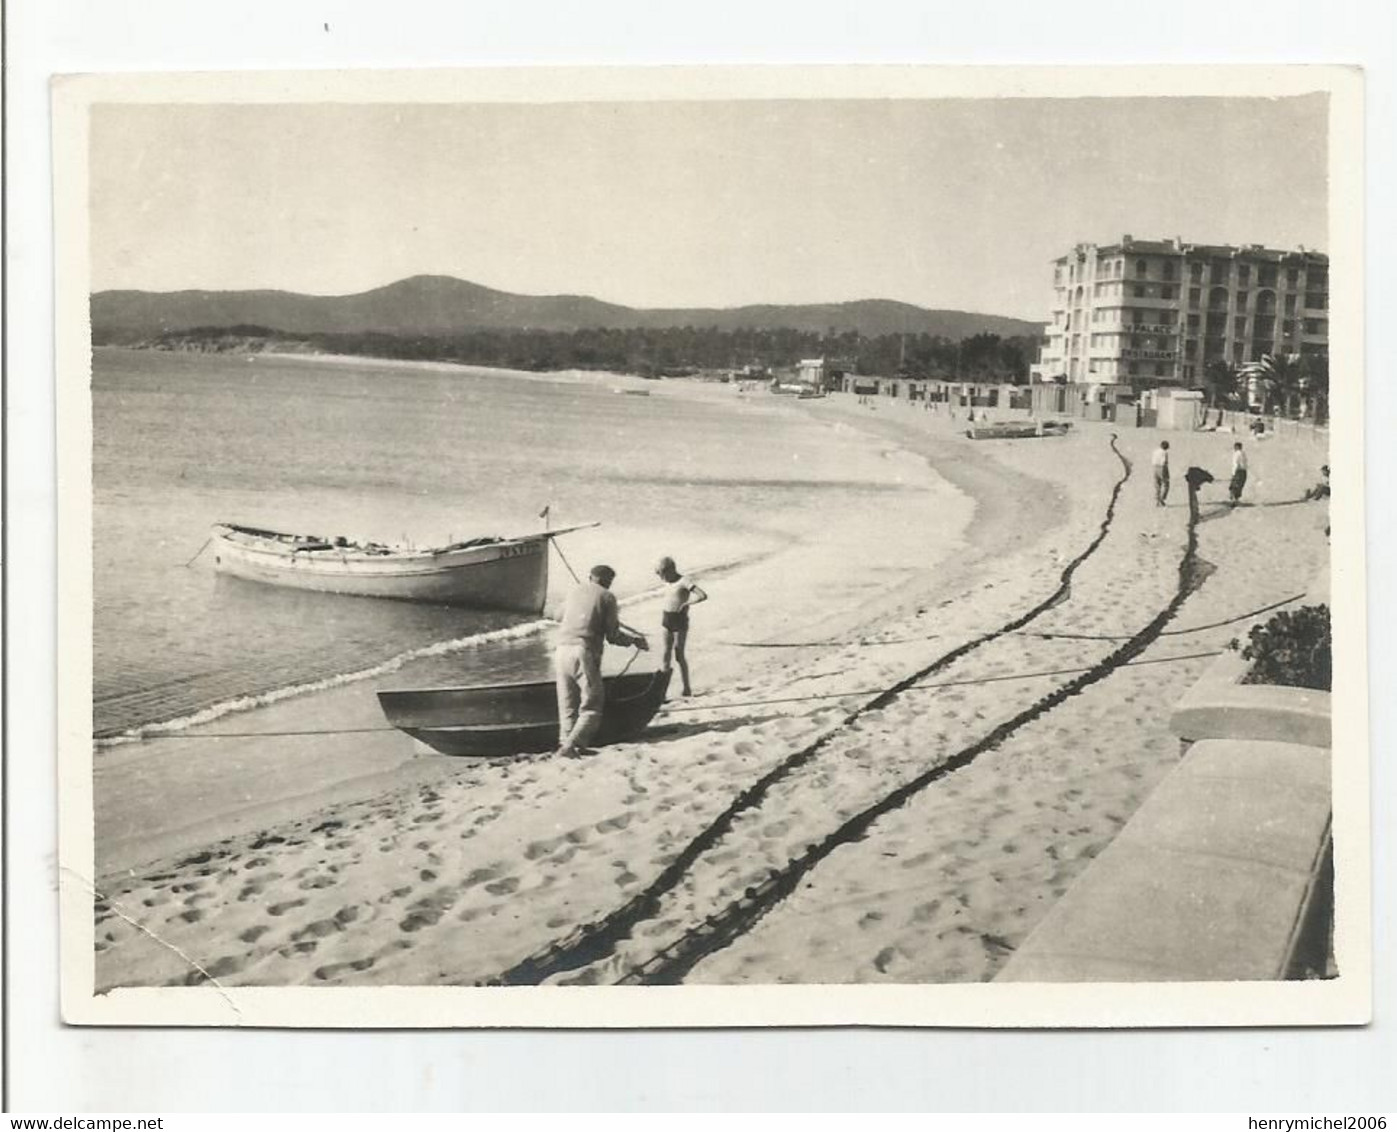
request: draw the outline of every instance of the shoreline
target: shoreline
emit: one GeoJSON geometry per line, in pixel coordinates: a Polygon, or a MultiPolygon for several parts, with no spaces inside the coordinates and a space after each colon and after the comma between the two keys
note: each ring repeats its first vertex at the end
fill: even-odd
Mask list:
{"type": "MultiPolygon", "coordinates": [[[[1124,433],[1117,456],[1106,428],[1085,426],[1070,438],[978,443],[954,437],[950,422],[891,404],[872,415],[842,400],[800,407],[823,420],[942,452],[965,489],[981,491],[973,516],[934,562],[900,561],[895,585],[849,586],[835,610],[809,599],[804,620],[776,615],[761,599],[782,580],[781,563],[767,563],[749,602],[728,611],[744,640],[732,640],[717,620],[699,622],[692,647],[701,696],[666,708],[643,741],[609,748],[583,765],[545,758],[439,766],[427,777],[216,842],[194,855],[105,880],[97,930],[98,987],[198,982],[205,978],[113,918],[114,905],[157,926],[222,984],[401,985],[486,982],[515,970],[543,970],[548,981],[589,984],[629,977],[724,910],[861,812],[1055,686],[1054,671],[1096,663],[1107,647],[1084,639],[1144,624],[1176,586],[1186,507],[1154,508],[1143,476],[1154,431],[1124,433]],[[617,942],[573,966],[531,967],[530,960],[613,922],[629,924],[617,942]],[[922,671],[935,671],[938,691],[894,691],[922,671]],[[1037,602],[1033,633],[1003,633],[1037,602]],[[1089,548],[1059,601],[1060,572],[1089,548]]],[[[888,809],[866,837],[836,849],[793,893],[682,977],[695,982],[984,981],[1178,760],[1164,723],[1175,694],[1205,662],[1189,656],[1223,644],[1232,630],[1225,628],[1150,647],[1151,666],[1125,669],[1010,734],[964,769],[888,809]]],[[[1281,595],[1327,551],[1313,514],[1300,507],[1209,508],[1199,552],[1212,571],[1180,615],[1199,625],[1281,595]],[[1293,551],[1286,559],[1272,553],[1278,537],[1293,551]]],[[[1259,502],[1295,499],[1322,456],[1277,443],[1257,453],[1254,496],[1259,502]]],[[[1170,433],[1181,461],[1212,462],[1229,438],[1170,433]]]]}
{"type": "MultiPolygon", "coordinates": [[[[420,751],[410,739],[386,726],[370,686],[428,686],[464,682],[451,676],[452,658],[481,648],[520,646],[538,650],[554,622],[546,619],[501,632],[510,638],[494,645],[496,635],[435,643],[358,671],[224,702],[179,719],[146,725],[143,733],[98,739],[94,762],[97,876],[107,876],[198,847],[210,828],[222,838],[250,832],[262,824],[292,820],[334,802],[361,800],[376,790],[393,788],[395,775],[424,780],[451,773],[453,760],[420,751]]],[[[766,641],[790,632],[789,610],[768,595],[780,591],[782,574],[802,561],[819,560],[802,575],[828,596],[800,617],[828,634],[868,621],[867,603],[887,604],[882,574],[872,583],[860,582],[855,568],[844,569],[848,538],[836,535],[790,539],[744,558],[691,569],[698,577],[719,582],[720,600],[700,610],[712,639],[696,646],[695,669],[706,686],[739,680],[752,665],[751,651],[718,647],[724,637],[756,635],[766,641]]],[[[622,598],[623,616],[642,626],[657,646],[658,589],[652,586],[622,598]]],[[[956,531],[969,520],[969,498],[932,542],[941,557],[952,553],[956,531]]],[[[917,589],[920,563],[899,567],[904,588],[917,589]]],[[[918,493],[899,503],[919,511],[943,500],[918,493]]],[[[607,668],[613,671],[625,658],[618,650],[608,649],[607,668]]],[[[877,517],[850,515],[849,523],[877,526],[877,517]]],[[[831,428],[830,420],[807,420],[805,428],[831,428]]],[[[785,401],[762,409],[794,412],[785,401]]],[[[779,660],[794,664],[799,650],[793,650],[779,660]]]]}

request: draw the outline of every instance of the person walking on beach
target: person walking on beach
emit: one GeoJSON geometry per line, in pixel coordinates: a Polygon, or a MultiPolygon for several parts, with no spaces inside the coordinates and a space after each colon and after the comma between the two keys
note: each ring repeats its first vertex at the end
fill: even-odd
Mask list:
{"type": "Polygon", "coordinates": [[[662,670],[669,671],[673,661],[677,662],[681,677],[681,695],[688,696],[693,695],[685,648],[689,627],[689,607],[707,600],[707,595],[696,583],[680,574],[672,557],[664,556],[658,562],[656,572],[665,584],[662,618],[664,651],[662,670]]]}
{"type": "Polygon", "coordinates": [[[595,736],[601,725],[605,694],[601,673],[601,661],[605,641],[620,646],[633,646],[643,651],[648,649],[648,641],[643,635],[629,631],[620,625],[617,598],[609,591],[616,572],[608,565],[596,565],[590,572],[588,581],[579,584],[566,600],[555,640],[554,662],[558,707],[560,744],[557,753],[566,757],[578,757],[587,753],[587,745],[595,736]]]}
{"type": "Polygon", "coordinates": [[[1151,458],[1154,480],[1156,505],[1163,508],[1166,504],[1170,488],[1169,443],[1166,439],[1160,443],[1153,453],[1151,458]]]}
{"type": "Polygon", "coordinates": [[[1248,475],[1248,468],[1247,455],[1241,442],[1234,442],[1233,449],[1229,492],[1231,505],[1235,507],[1239,503],[1248,475]]]}

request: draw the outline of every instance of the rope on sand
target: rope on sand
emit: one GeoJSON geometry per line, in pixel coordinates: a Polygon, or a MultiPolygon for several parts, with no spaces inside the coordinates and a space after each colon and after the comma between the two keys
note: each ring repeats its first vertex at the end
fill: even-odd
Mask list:
{"type": "MultiPolygon", "coordinates": [[[[942,639],[944,635],[932,634],[927,636],[881,639],[862,639],[846,641],[775,642],[719,642],[730,647],[757,648],[873,647],[914,643],[942,639]]],[[[1307,596],[1306,590],[1286,598],[1225,619],[1201,625],[1161,632],[1160,636],[1183,636],[1232,624],[1284,606],[1307,596]]],[[[1130,640],[1130,634],[1106,634],[1102,635],[1020,630],[1011,630],[1018,635],[1044,639],[1107,641],[1130,640]]]]}
{"type": "Polygon", "coordinates": [[[193,556],[183,565],[187,568],[191,566],[203,553],[214,539],[211,535],[201,546],[194,556],[193,556]]]}
{"type": "MultiPolygon", "coordinates": [[[[693,711],[710,711],[848,697],[872,695],[883,689],[852,689],[847,691],[808,694],[800,696],[711,704],[664,705],[661,710],[666,714],[693,711]]],[[[906,691],[952,688],[1085,673],[1097,666],[1083,666],[991,676],[976,679],[909,684],[906,691]]],[[[1176,656],[1129,661],[1117,667],[1142,666],[1210,658],[1221,655],[1225,650],[1213,650],[1176,656]]]]}
{"type": "MultiPolygon", "coordinates": [[[[143,740],[170,740],[249,739],[383,733],[390,733],[398,730],[390,726],[232,732],[168,732],[139,736],[143,740]]],[[[842,691],[719,703],[664,704],[660,710],[665,714],[699,711],[713,711],[874,695],[884,690],[860,688],[842,691]]],[[[908,684],[905,690],[933,690],[1078,674],[1089,671],[1091,667],[1071,667],[985,677],[976,679],[908,684]]],[[[1170,663],[1217,657],[1224,649],[1176,656],[1131,661],[1121,667],[1170,663]]],[[[641,650],[636,650],[630,661],[635,660],[641,650]]]]}
{"type": "MultiPolygon", "coordinates": [[[[1291,603],[1305,597],[1307,590],[1276,602],[1221,620],[1197,626],[1161,632],[1160,636],[1178,636],[1191,634],[1236,623],[1291,603]]],[[[1130,635],[1096,635],[1053,632],[1042,632],[1020,631],[1019,635],[1028,636],[1048,640],[1058,639],[1103,641],[1126,640],[1130,639],[1130,635]]]]}

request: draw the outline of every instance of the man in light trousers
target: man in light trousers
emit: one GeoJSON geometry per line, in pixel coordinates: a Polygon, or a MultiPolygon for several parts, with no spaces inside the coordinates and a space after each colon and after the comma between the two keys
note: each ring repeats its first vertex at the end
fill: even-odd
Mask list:
{"type": "Polygon", "coordinates": [[[565,602],[555,641],[554,661],[559,715],[560,743],[557,753],[567,757],[578,757],[588,752],[587,747],[600,728],[605,697],[601,673],[601,662],[604,643],[648,649],[648,641],[643,635],[630,632],[620,626],[617,598],[609,591],[616,572],[606,564],[592,567],[588,581],[579,584],[565,602]]]}

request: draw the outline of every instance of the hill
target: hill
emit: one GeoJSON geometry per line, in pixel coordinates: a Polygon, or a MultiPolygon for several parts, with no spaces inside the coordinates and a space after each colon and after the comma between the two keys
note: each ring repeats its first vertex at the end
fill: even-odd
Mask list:
{"type": "Polygon", "coordinates": [[[134,342],[185,329],[245,326],[269,327],[292,334],[380,333],[404,336],[444,336],[483,330],[565,332],[592,329],[657,329],[684,327],[748,330],[788,329],[820,334],[854,332],[862,335],[925,334],[958,340],[981,332],[1009,336],[1038,336],[1042,325],[1008,317],[949,310],[933,310],[895,301],[875,299],[830,304],[758,305],[731,308],[636,309],[576,295],[532,296],[508,293],[447,276],[416,276],[362,293],[342,296],[317,296],[277,290],[156,292],[117,290],[94,293],[90,304],[94,342],[134,342]]]}

